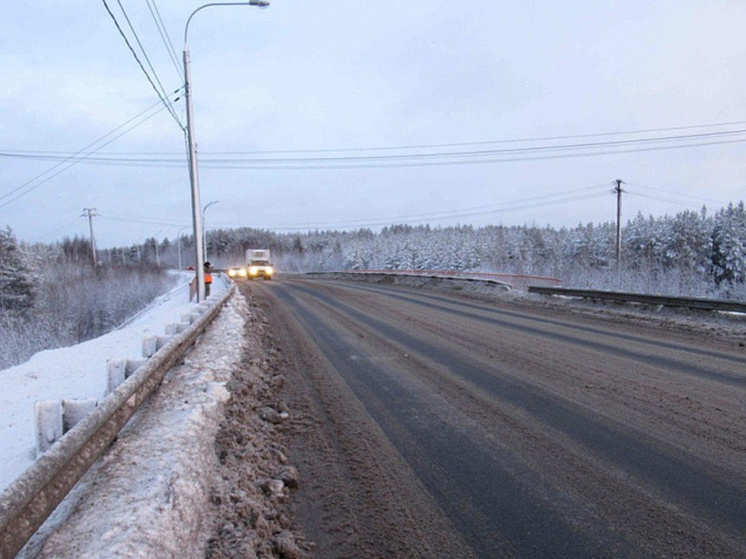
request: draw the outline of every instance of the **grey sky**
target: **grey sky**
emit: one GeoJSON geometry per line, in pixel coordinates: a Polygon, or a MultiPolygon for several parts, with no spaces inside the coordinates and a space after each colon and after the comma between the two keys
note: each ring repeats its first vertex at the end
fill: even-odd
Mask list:
{"type": "MultiPolygon", "coordinates": [[[[212,7],[194,17],[189,32],[202,202],[219,201],[205,213],[207,228],[250,226],[284,231],[382,225],[389,223],[571,225],[615,219],[614,178],[625,180],[624,216],[674,213],[707,205],[710,209],[744,198],[744,133],[708,136],[683,142],[716,144],[672,150],[682,139],[609,146],[606,142],[746,130],[746,114],[743,110],[746,4],[739,0],[508,2],[482,0],[460,3],[433,0],[308,2],[275,0],[269,8],[212,7]],[[264,169],[245,163],[248,157],[273,160],[264,169]],[[552,146],[548,152],[505,152],[505,150],[552,146]],[[642,135],[605,136],[600,134],[659,129],[642,135]],[[304,160],[300,168],[288,169],[288,158],[304,160]],[[215,168],[218,157],[239,168],[215,168]],[[588,148],[556,149],[565,144],[593,144],[588,148]],[[727,126],[682,128],[697,125],[741,122],[727,126]],[[632,149],[632,153],[585,155],[632,149]]],[[[97,208],[96,235],[102,248],[190,231],[191,215],[183,132],[165,109],[77,165],[38,158],[38,151],[65,157],[82,150],[159,101],[100,1],[10,2],[0,23],[0,154],[0,186],[0,226],[9,225],[22,240],[48,242],[88,232],[83,207],[97,208]],[[114,154],[136,160],[156,158],[159,166],[102,164],[114,154]]],[[[191,11],[205,2],[150,0],[162,17],[176,53],[176,65],[168,55],[146,1],[120,0],[167,92],[180,88],[184,25],[191,11]]],[[[130,39],[135,41],[116,0],[106,0],[130,39]]],[[[184,97],[173,106],[185,123],[184,97]]]]}

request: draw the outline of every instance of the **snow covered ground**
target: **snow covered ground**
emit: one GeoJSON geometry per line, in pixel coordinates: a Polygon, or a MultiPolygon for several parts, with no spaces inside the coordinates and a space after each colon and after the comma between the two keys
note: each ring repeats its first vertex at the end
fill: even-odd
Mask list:
{"type": "Polygon", "coordinates": [[[188,279],[192,276],[184,274],[184,282],[161,297],[123,327],[104,336],[70,347],[40,352],[23,364],[0,371],[0,490],[4,489],[27,468],[32,464],[36,456],[35,445],[34,402],[38,400],[81,399],[104,399],[107,388],[107,359],[142,359],[142,339],[148,335],[165,335],[165,324],[178,322],[197,305],[189,302],[188,279]]]}
{"type": "MultiPolygon", "coordinates": [[[[243,296],[234,296],[182,362],[168,374],[160,388],[120,434],[117,441],[87,473],[18,557],[144,557],[203,556],[213,522],[205,518],[210,492],[216,480],[208,474],[219,470],[213,447],[229,394],[225,387],[245,350],[244,334],[247,306],[243,296]]],[[[0,402],[2,474],[2,489],[33,463],[35,452],[33,401],[40,399],[81,398],[103,398],[106,388],[106,359],[141,358],[143,336],[164,333],[165,324],[177,322],[196,305],[188,302],[188,286],[186,282],[158,299],[124,328],[78,346],[42,352],[23,365],[0,371],[0,402]]],[[[212,288],[218,297],[226,287],[217,281],[212,288]]]]}

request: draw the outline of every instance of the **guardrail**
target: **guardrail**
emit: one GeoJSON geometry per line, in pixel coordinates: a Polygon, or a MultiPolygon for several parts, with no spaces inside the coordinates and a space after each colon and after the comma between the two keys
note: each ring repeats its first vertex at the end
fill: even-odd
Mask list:
{"type": "Polygon", "coordinates": [[[233,285],[184,331],[177,334],[140,367],[96,408],[46,452],[0,495],[0,559],[9,559],[15,556],[102,453],[113,441],[124,426],[148,397],[160,384],[167,373],[181,358],[217,315],[235,290],[233,285]]]}
{"type": "Polygon", "coordinates": [[[544,282],[552,284],[556,284],[561,282],[560,278],[522,274],[495,273],[481,272],[445,271],[441,270],[400,270],[359,270],[341,271],[336,273],[346,273],[370,275],[381,274],[388,275],[409,276],[444,279],[455,279],[467,281],[480,281],[512,287],[519,285],[526,285],[530,282],[544,282]]]}
{"type": "Polygon", "coordinates": [[[621,292],[550,287],[528,286],[528,292],[545,295],[554,295],[583,298],[597,300],[605,300],[617,302],[632,302],[645,304],[713,311],[725,311],[746,313],[746,303],[726,300],[703,298],[692,298],[674,297],[621,292]]]}
{"type": "Polygon", "coordinates": [[[522,290],[529,281],[545,281],[549,283],[557,283],[562,280],[549,277],[512,274],[500,274],[496,273],[445,271],[411,270],[348,270],[346,271],[324,272],[310,272],[305,275],[316,276],[336,277],[341,279],[352,278],[356,276],[398,278],[414,277],[418,278],[481,283],[491,284],[505,290],[511,290],[519,284],[522,290]],[[506,280],[512,280],[509,284],[506,280]]]}

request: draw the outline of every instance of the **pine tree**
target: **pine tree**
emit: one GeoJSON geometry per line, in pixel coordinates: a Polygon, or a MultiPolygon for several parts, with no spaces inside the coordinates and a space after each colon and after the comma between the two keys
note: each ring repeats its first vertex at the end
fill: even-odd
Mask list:
{"type": "Polygon", "coordinates": [[[712,262],[714,279],[719,286],[722,282],[737,283],[743,283],[746,279],[746,209],[742,200],[737,206],[731,204],[719,212],[715,217],[715,222],[712,235],[712,262]]]}
{"type": "Polygon", "coordinates": [[[10,228],[0,232],[0,310],[10,310],[23,311],[32,307],[36,298],[38,286],[38,278],[34,271],[31,255],[20,247],[10,228]]]}

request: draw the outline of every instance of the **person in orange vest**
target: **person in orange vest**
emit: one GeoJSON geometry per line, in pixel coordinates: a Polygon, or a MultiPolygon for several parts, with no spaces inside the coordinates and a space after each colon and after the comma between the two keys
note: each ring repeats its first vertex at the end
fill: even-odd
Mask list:
{"type": "Polygon", "coordinates": [[[212,282],[212,277],[211,273],[212,267],[211,263],[209,261],[205,261],[204,266],[204,273],[205,293],[205,297],[209,297],[210,293],[210,290],[212,282]]]}

